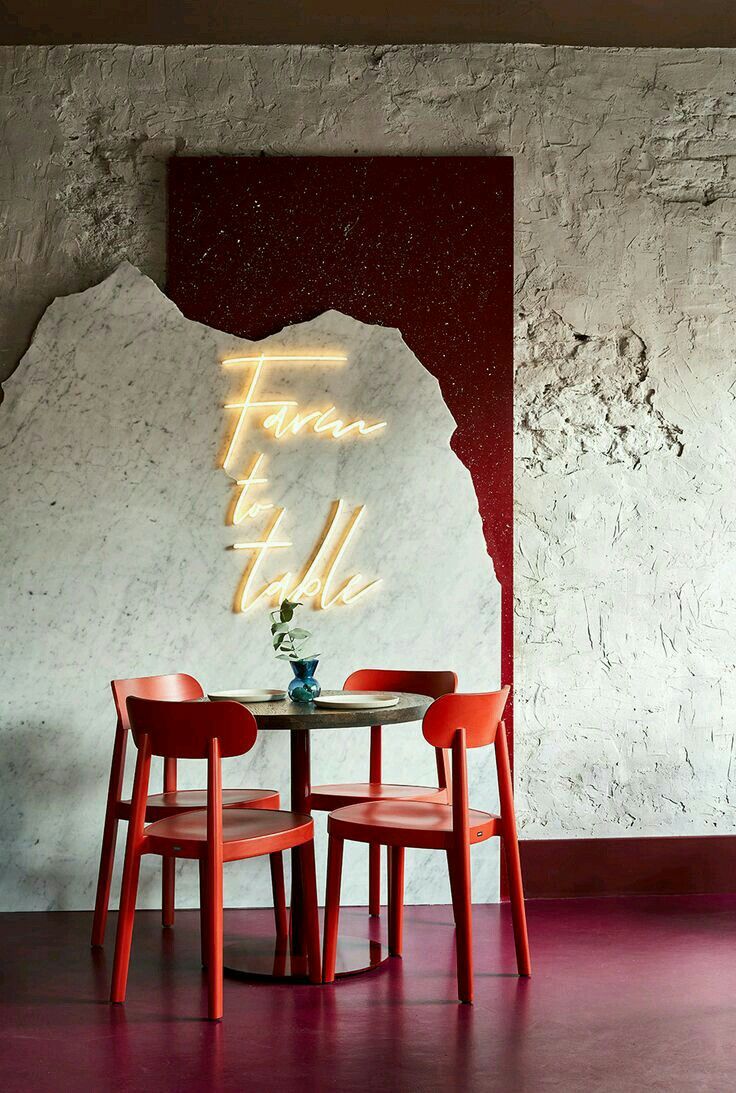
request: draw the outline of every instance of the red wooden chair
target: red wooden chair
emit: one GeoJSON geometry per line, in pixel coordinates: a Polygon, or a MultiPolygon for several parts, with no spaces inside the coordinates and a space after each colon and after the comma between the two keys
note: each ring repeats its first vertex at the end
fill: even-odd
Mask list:
{"type": "Polygon", "coordinates": [[[268,854],[281,860],[283,849],[297,849],[302,884],[309,979],[315,983],[321,982],[319,928],[314,857],[312,817],[285,811],[258,809],[223,809],[221,758],[248,753],[256,740],[257,728],[253,714],[235,701],[212,704],[174,703],[131,697],[126,700],[131,729],[138,751],[125,857],[112,980],[111,1003],[122,1003],[125,998],[141,856],[147,854],[199,860],[202,885],[203,950],[208,979],[208,1017],[219,1021],[223,1011],[223,863],[268,854]],[[169,759],[207,759],[206,809],[174,814],[144,826],[152,754],[169,759]]]}
{"type": "Polygon", "coordinates": [[[473,1002],[470,846],[500,835],[506,858],[518,973],[527,977],[531,972],[522,881],[505,726],[501,718],[509,691],[507,687],[490,694],[450,694],[435,700],[423,719],[423,735],[436,748],[452,748],[452,804],[398,800],[371,802],[349,806],[332,813],[328,819],[329,841],[323,965],[325,982],[334,981],[343,844],[345,839],[389,847],[389,950],[392,955],[401,956],[402,944],[404,847],[445,850],[449,866],[456,931],[458,994],[462,1002],[473,1002]],[[494,743],[500,800],[500,816],[468,809],[466,750],[494,743]]]}
{"type": "MultiPolygon", "coordinates": [[[[369,782],[362,783],[324,785],[313,787],[310,796],[310,811],[332,811],[349,805],[375,800],[400,799],[449,803],[450,779],[447,755],[442,749],[436,749],[438,787],[386,784],[381,782],[382,730],[381,725],[370,728],[369,782]]],[[[457,687],[457,676],[451,671],[419,671],[364,669],[352,673],[345,682],[344,690],[403,692],[425,695],[434,699],[455,691],[457,687]]],[[[380,914],[381,890],[380,845],[369,845],[369,914],[375,916],[380,914]]]]}
{"type": "MultiPolygon", "coordinates": [[[[182,673],[111,681],[111,685],[117,714],[117,720],[106,808],[91,941],[92,947],[103,946],[104,940],[119,820],[130,821],[131,801],[123,798],[124,766],[129,724],[125,700],[131,695],[152,699],[178,701],[201,699],[204,693],[200,685],[193,677],[182,673]]],[[[147,798],[145,820],[151,821],[182,812],[206,806],[206,790],[177,790],[176,758],[171,758],[164,761],[163,793],[151,795],[147,798]]],[[[247,789],[224,789],[223,804],[228,808],[279,808],[280,800],[278,792],[271,790],[247,789]]],[[[172,858],[164,857],[162,864],[162,924],[168,927],[174,924],[175,888],[175,864],[172,858]]],[[[286,914],[283,875],[278,873],[278,863],[271,863],[275,911],[278,921],[286,914]]]]}

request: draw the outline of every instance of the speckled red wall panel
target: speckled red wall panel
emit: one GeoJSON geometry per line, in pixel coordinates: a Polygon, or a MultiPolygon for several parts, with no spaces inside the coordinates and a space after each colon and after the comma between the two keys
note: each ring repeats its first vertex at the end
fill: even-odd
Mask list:
{"type": "MultiPolygon", "coordinates": [[[[502,590],[502,678],[513,682],[513,312],[513,159],[484,157],[182,157],[169,161],[168,293],[187,317],[250,339],[261,339],[286,325],[308,320],[330,308],[367,323],[398,327],[409,347],[440,383],[443,396],[458,424],[452,447],[472,474],[488,547],[502,590]]],[[[437,497],[437,515],[441,520],[442,497],[437,497]]]]}

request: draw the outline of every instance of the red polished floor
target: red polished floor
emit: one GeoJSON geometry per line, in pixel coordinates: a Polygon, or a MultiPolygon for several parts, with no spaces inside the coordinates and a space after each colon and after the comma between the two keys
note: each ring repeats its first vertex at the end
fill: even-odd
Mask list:
{"type": "MultiPolygon", "coordinates": [[[[214,1091],[225,1090],[294,1091],[453,1090],[513,1093],[636,1091],[719,1093],[736,1089],[736,895],[530,902],[528,909],[535,977],[528,982],[516,979],[508,908],[478,907],[475,914],[476,1005],[456,1005],[451,917],[447,907],[407,908],[404,957],[364,977],[321,988],[225,982],[225,1023],[216,1026],[200,1018],[206,1007],[195,912],[178,912],[175,930],[162,932],[153,911],[138,914],[127,1006],[110,1008],[107,1003],[111,948],[95,959],[88,947],[89,913],[1,915],[2,981],[0,988],[0,1086],[6,1093],[78,1090],[214,1091]]],[[[268,912],[226,911],[226,935],[268,927],[268,912]]],[[[347,912],[345,925],[363,922],[361,911],[347,912]]]]}

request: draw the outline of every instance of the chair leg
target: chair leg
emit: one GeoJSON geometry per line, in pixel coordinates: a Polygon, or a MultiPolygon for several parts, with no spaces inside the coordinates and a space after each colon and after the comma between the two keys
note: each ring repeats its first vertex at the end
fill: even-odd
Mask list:
{"type": "MultiPolygon", "coordinates": [[[[368,908],[370,917],[380,917],[381,893],[381,846],[369,844],[368,850],[369,858],[369,891],[368,908]]],[[[373,784],[379,784],[382,780],[382,726],[372,726],[370,732],[369,781],[373,784]]]]}
{"type": "Polygon", "coordinates": [[[452,866],[452,862],[451,851],[447,850],[446,854],[452,903],[454,921],[457,921],[458,909],[458,904],[456,892],[456,886],[454,872],[452,866]]]}
{"type": "Polygon", "coordinates": [[[202,967],[206,967],[208,950],[207,929],[207,895],[206,872],[206,862],[204,858],[200,858],[198,863],[199,871],[199,889],[200,911],[200,935],[201,961],[202,967]]]}
{"type": "Polygon", "coordinates": [[[403,847],[393,846],[389,848],[389,905],[388,909],[389,923],[389,956],[402,957],[403,926],[404,868],[405,851],[403,847]]]}
{"type": "Polygon", "coordinates": [[[105,817],[94,912],[91,941],[92,947],[100,947],[104,945],[104,941],[109,902],[117,834],[118,820],[113,811],[109,808],[105,817]]]}
{"type": "Polygon", "coordinates": [[[334,982],[340,903],[340,892],[344,842],[339,838],[330,834],[328,848],[327,874],[324,931],[323,982],[334,982]]]}
{"type": "Polygon", "coordinates": [[[313,840],[301,846],[299,850],[300,871],[302,880],[303,900],[309,980],[312,983],[317,984],[322,982],[319,923],[314,850],[313,840]]]}
{"type": "Polygon", "coordinates": [[[515,831],[512,837],[502,837],[506,863],[509,888],[509,894],[512,916],[518,975],[527,977],[531,975],[531,963],[527,929],[519,847],[515,831]]]}
{"type": "Polygon", "coordinates": [[[223,1017],[223,887],[222,858],[214,862],[210,861],[205,863],[206,879],[206,937],[208,993],[208,1019],[219,1020],[223,1017]]]}
{"type": "Polygon", "coordinates": [[[469,844],[448,853],[454,878],[457,908],[455,912],[458,997],[461,1002],[472,1003],[473,999],[472,917],[472,905],[469,844]]]}
{"type": "Polygon", "coordinates": [[[163,857],[162,862],[162,926],[166,928],[173,927],[175,914],[175,872],[176,862],[175,858],[163,857]]]}
{"type": "Polygon", "coordinates": [[[139,879],[141,854],[139,849],[130,845],[130,836],[129,844],[126,848],[126,852],[119,908],[111,990],[111,1003],[121,1003],[125,1001],[138,883],[139,879]]]}
{"type": "Polygon", "coordinates": [[[500,721],[495,742],[502,824],[502,841],[506,864],[513,924],[518,973],[523,976],[531,976],[531,965],[527,931],[523,888],[511,775],[506,732],[504,723],[500,721]]]}
{"type": "Polygon", "coordinates": [[[369,915],[373,917],[380,917],[381,890],[381,881],[380,846],[376,844],[369,844],[369,915]]]}
{"type": "Polygon", "coordinates": [[[283,861],[283,856],[281,852],[269,854],[276,933],[278,937],[284,937],[288,932],[288,920],[286,904],[283,861]]]}

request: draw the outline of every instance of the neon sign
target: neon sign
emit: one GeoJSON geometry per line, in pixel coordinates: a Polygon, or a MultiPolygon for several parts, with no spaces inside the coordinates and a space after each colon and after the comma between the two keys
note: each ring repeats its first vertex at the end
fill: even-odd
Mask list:
{"type": "MultiPolygon", "coordinates": [[[[267,580],[262,573],[274,553],[291,548],[293,544],[282,527],[288,510],[266,500],[254,499],[253,492],[270,481],[264,475],[264,452],[255,454],[244,476],[235,478],[237,493],[229,508],[227,523],[235,527],[249,527],[267,512],[270,518],[262,531],[232,544],[232,550],[249,552],[250,556],[235,595],[234,609],[245,614],[260,602],[281,602],[285,599],[311,601],[315,608],[326,610],[334,605],[352,605],[380,583],[380,578],[367,582],[359,572],[341,581],[337,574],[365,513],[365,505],[359,505],[349,514],[344,500],[335,500],[310,557],[298,572],[286,572],[276,579],[267,580]]],[[[363,419],[343,420],[334,405],[300,414],[297,401],[289,399],[261,399],[258,394],[265,367],[271,362],[295,364],[344,364],[348,358],[340,355],[263,355],[227,358],[222,362],[225,367],[248,367],[252,372],[238,401],[225,404],[225,409],[239,411],[221,463],[227,474],[239,455],[244,438],[253,422],[277,441],[303,432],[338,440],[350,436],[356,439],[370,436],[386,428],[386,421],[368,423],[363,419]]]]}
{"type": "Polygon", "coordinates": [[[248,415],[268,409],[274,411],[266,416],[262,422],[262,427],[272,432],[277,440],[289,433],[294,436],[308,426],[316,433],[339,439],[354,431],[363,437],[386,427],[387,422],[383,421],[368,425],[361,419],[346,423],[342,419],[328,420],[336,411],[334,406],[301,415],[294,411],[292,418],[287,421],[289,408],[299,405],[292,399],[260,400],[255,397],[266,364],[272,362],[311,363],[345,363],[348,357],[340,356],[271,356],[261,355],[257,357],[240,357],[225,359],[224,366],[249,365],[253,366],[253,373],[240,401],[226,404],[226,410],[236,409],[240,411],[223,461],[223,469],[227,470],[236,453],[245,431],[248,415]]]}

